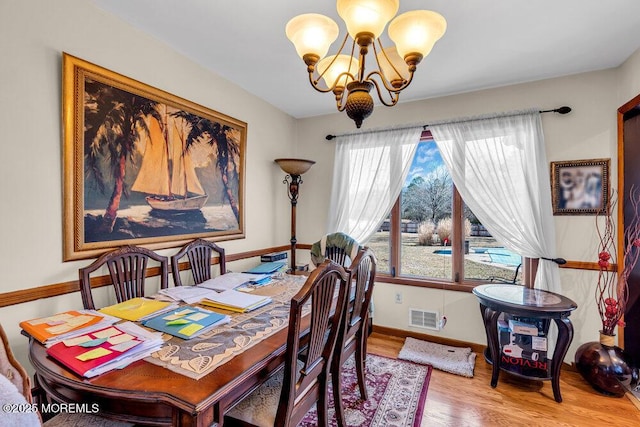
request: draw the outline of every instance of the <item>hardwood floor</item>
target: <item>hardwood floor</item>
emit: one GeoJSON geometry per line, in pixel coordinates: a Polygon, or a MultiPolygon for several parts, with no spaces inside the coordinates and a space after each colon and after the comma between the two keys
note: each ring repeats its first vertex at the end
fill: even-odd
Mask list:
{"type": "MultiPolygon", "coordinates": [[[[473,379],[467,378],[436,370],[432,371],[422,423],[422,427],[450,426],[454,427],[497,426],[588,426],[635,427],[640,426],[640,410],[626,397],[619,398],[603,396],[594,391],[577,372],[572,371],[570,367],[561,372],[560,388],[563,399],[562,403],[555,402],[550,381],[526,381],[501,372],[496,389],[490,387],[491,365],[487,364],[481,354],[477,355],[473,379]]],[[[396,358],[404,342],[404,338],[392,337],[375,332],[368,339],[368,351],[374,354],[396,358]]]]}

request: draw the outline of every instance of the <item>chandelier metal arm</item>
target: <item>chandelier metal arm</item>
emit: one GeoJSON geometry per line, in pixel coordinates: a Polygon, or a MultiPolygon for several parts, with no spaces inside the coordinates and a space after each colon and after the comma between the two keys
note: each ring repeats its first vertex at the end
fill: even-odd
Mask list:
{"type": "Polygon", "coordinates": [[[309,71],[309,81],[312,87],[319,92],[323,93],[327,93],[333,91],[335,88],[335,83],[333,87],[323,88],[319,86],[319,84],[320,76],[318,79],[314,79],[314,71],[309,71]]]}
{"type": "Polygon", "coordinates": [[[319,87],[319,78],[314,80],[313,72],[309,72],[309,80],[312,87],[316,90],[322,93],[332,92],[336,93],[337,89],[342,92],[345,89],[341,86],[338,86],[338,82],[341,78],[349,76],[353,80],[357,80],[353,74],[346,72],[341,73],[336,80],[333,86],[325,88],[319,87]]]}
{"type": "MultiPolygon", "coordinates": [[[[377,40],[376,40],[381,53],[390,65],[393,70],[399,75],[401,75],[400,71],[397,68],[393,62],[389,57],[382,44],[382,42],[379,37],[377,40]]],[[[380,63],[379,55],[376,46],[375,42],[374,41],[373,46],[374,52],[376,60],[376,62],[378,65],[378,70],[382,70],[380,63]]]]}
{"type": "MultiPolygon", "coordinates": [[[[359,60],[358,78],[357,80],[361,82],[365,80],[365,74],[366,58],[368,51],[368,45],[360,45],[359,47],[358,62],[359,60]]],[[[358,41],[354,41],[354,46],[352,49],[352,57],[354,57],[354,51],[355,45],[358,41]]]]}
{"type": "Polygon", "coordinates": [[[409,79],[403,79],[401,85],[396,87],[391,84],[381,71],[377,70],[373,70],[367,75],[366,80],[371,81],[375,81],[371,76],[378,75],[385,89],[390,92],[394,93],[398,93],[405,89],[405,88],[409,86],[412,81],[414,75],[414,71],[409,71],[409,79]]]}
{"type": "MultiPolygon", "coordinates": [[[[390,107],[396,105],[399,99],[399,91],[393,91],[387,89],[385,84],[384,86],[388,91],[391,101],[387,102],[384,98],[381,92],[380,86],[376,79],[371,79],[367,78],[366,82],[367,81],[371,82],[375,88],[379,99],[383,105],[390,107]]],[[[370,74],[381,74],[379,73],[371,72],[370,74]]],[[[384,80],[382,78],[383,82],[384,84],[384,80]]]]}
{"type": "MultiPolygon", "coordinates": [[[[379,56],[378,49],[379,47],[380,52],[384,57],[393,70],[398,76],[402,76],[402,74],[398,69],[394,63],[389,57],[382,44],[382,41],[378,37],[372,44],[374,52],[374,56],[377,65],[377,69],[367,75],[367,79],[371,79],[373,74],[378,73],[386,89],[390,92],[398,93],[408,87],[412,80],[417,65],[422,58],[420,57],[417,62],[407,63],[406,65],[408,68],[409,76],[408,80],[403,78],[402,78],[401,83],[393,83],[384,75],[379,56]],[[376,47],[376,40],[378,47],[376,47]]],[[[417,58],[410,58],[413,60],[417,58]]]]}
{"type": "MultiPolygon", "coordinates": [[[[331,87],[321,88],[320,82],[326,72],[333,67],[338,57],[338,55],[344,48],[350,35],[347,33],[344,38],[339,49],[330,63],[324,70],[323,72],[318,74],[316,79],[313,74],[316,70],[315,63],[308,67],[309,80],[312,87],[319,92],[324,93],[332,92],[336,95],[336,99],[339,106],[340,102],[339,98],[342,98],[342,94],[344,91],[344,86],[339,86],[339,82],[344,78],[345,82],[350,80],[360,80],[348,71],[340,73],[331,87]]],[[[356,43],[354,39],[352,44],[350,57],[353,59],[355,50],[356,43]]],[[[362,67],[360,67],[359,74],[363,73],[362,67]]]]}
{"type": "MultiPolygon", "coordinates": [[[[342,52],[343,49],[349,37],[349,34],[347,33],[344,38],[339,49],[337,50],[337,54],[336,54],[331,62],[322,73],[319,74],[317,79],[315,80],[316,84],[333,65],[337,59],[338,53],[342,52]]],[[[355,41],[353,46],[352,44],[352,51],[351,56],[353,59],[353,56],[355,41]]],[[[314,69],[315,69],[315,63],[314,65],[314,69]]],[[[313,70],[310,70],[310,72],[313,71],[313,70]]]]}
{"type": "Polygon", "coordinates": [[[348,96],[347,92],[346,95],[344,89],[342,92],[338,93],[335,94],[336,107],[339,112],[343,112],[345,110],[346,106],[346,101],[348,96]]]}

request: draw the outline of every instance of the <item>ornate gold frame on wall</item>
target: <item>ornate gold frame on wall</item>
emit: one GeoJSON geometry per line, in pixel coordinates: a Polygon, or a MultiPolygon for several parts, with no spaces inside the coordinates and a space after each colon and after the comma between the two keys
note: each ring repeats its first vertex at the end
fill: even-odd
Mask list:
{"type": "Polygon", "coordinates": [[[551,162],[552,203],[553,203],[553,215],[595,215],[603,213],[609,199],[609,179],[610,159],[594,159],[590,160],[583,160],[551,162]]]}
{"type": "Polygon", "coordinates": [[[64,261],[94,257],[118,246],[133,244],[155,249],[179,246],[197,237],[219,240],[244,238],[244,184],[247,124],[238,120],[70,55],[63,52],[63,219],[64,261]]]}

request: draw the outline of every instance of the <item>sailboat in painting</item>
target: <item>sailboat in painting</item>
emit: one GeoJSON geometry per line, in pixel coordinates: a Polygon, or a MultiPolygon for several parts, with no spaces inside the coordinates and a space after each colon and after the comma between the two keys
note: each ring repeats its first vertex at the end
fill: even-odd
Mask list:
{"type": "MultiPolygon", "coordinates": [[[[177,121],[169,118],[162,127],[156,118],[151,117],[148,122],[149,131],[139,172],[131,190],[149,194],[145,199],[153,209],[165,211],[188,211],[201,210],[208,198],[196,174],[194,166],[189,154],[185,149],[184,127],[177,121]]],[[[165,112],[165,118],[169,116],[165,112]]]]}

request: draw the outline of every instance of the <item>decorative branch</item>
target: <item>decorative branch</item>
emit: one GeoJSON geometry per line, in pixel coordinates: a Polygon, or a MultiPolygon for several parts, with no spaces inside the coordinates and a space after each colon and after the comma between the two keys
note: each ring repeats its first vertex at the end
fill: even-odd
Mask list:
{"type": "Polygon", "coordinates": [[[596,230],[600,241],[598,255],[599,275],[595,293],[595,297],[598,309],[602,322],[602,333],[606,335],[614,335],[616,326],[625,326],[622,320],[628,299],[628,280],[640,256],[640,195],[640,190],[632,185],[629,196],[629,201],[633,214],[631,221],[625,228],[624,235],[624,252],[621,259],[622,269],[618,268],[618,272],[609,271],[611,263],[615,263],[618,258],[616,251],[616,228],[613,220],[612,213],[617,203],[615,191],[611,190],[609,200],[604,210],[604,220],[602,225],[599,214],[596,218],[596,230]]]}

